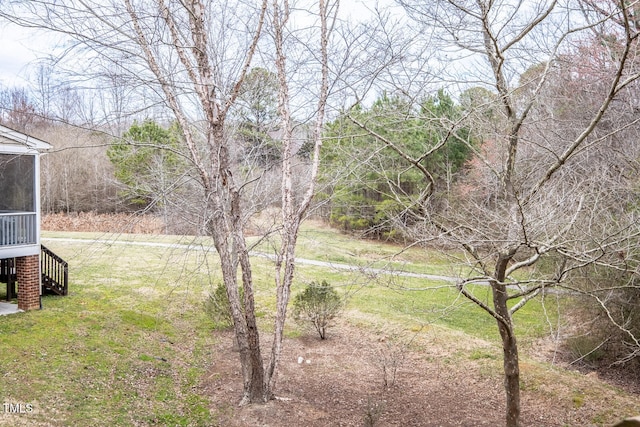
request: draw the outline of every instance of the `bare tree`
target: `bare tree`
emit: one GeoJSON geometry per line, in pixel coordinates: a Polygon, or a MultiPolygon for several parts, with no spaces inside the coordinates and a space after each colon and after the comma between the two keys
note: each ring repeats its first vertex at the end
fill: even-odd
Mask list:
{"type": "Polygon", "coordinates": [[[312,133],[313,147],[311,174],[308,187],[300,200],[296,201],[293,189],[293,161],[296,150],[293,129],[294,124],[290,109],[290,92],[289,74],[287,69],[284,37],[291,11],[288,0],[281,2],[274,0],[272,14],[274,41],[276,53],[276,64],[279,86],[279,110],[283,132],[282,139],[282,212],[281,245],[276,261],[277,309],[274,340],[267,374],[272,386],[276,383],[274,375],[281,352],[287,308],[290,297],[290,291],[294,276],[295,262],[295,249],[299,228],[313,197],[318,173],[326,104],[329,91],[328,47],[330,26],[332,25],[331,17],[335,17],[338,5],[337,1],[332,4],[325,0],[319,0],[320,36],[320,80],[319,95],[317,101],[316,118],[312,133]]]}
{"type": "MultiPolygon", "coordinates": [[[[82,64],[102,62],[116,64],[122,82],[135,83],[142,102],[128,106],[133,110],[162,107],[165,113],[175,118],[182,132],[183,146],[180,153],[189,161],[200,186],[201,211],[204,215],[202,228],[212,239],[219,255],[223,278],[229,300],[240,357],[244,387],[241,403],[265,402],[273,397],[273,380],[280,352],[289,289],[293,275],[294,250],[299,224],[313,194],[313,183],[299,204],[294,204],[291,186],[292,145],[291,140],[291,117],[287,115],[287,77],[282,53],[277,54],[280,86],[280,110],[284,127],[282,168],[283,248],[278,266],[284,265],[284,274],[278,276],[278,314],[276,320],[276,337],[268,369],[264,368],[255,313],[252,270],[244,230],[249,214],[241,203],[245,186],[241,171],[236,170],[234,162],[235,144],[227,124],[227,115],[237,99],[264,32],[270,7],[273,27],[275,50],[282,49],[282,33],[288,24],[289,5],[287,1],[262,2],[256,7],[252,2],[191,0],[182,2],[125,0],[121,3],[93,1],[61,6],[43,1],[15,2],[3,10],[0,15],[22,25],[48,29],[62,34],[74,42],[66,54],[71,59],[76,54],[76,71],[82,71],[82,64]],[[240,285],[244,291],[240,300],[240,285]]],[[[318,75],[322,81],[314,133],[316,160],[320,144],[327,89],[327,71],[325,63],[318,75]]],[[[326,64],[328,9],[322,0],[319,13],[321,25],[318,50],[326,64]]],[[[87,75],[91,77],[96,74],[87,67],[87,75]]],[[[312,169],[317,171],[317,159],[312,169]]]]}
{"type": "Polygon", "coordinates": [[[42,208],[44,213],[72,213],[92,211],[97,212],[112,212],[117,210],[117,184],[114,178],[113,166],[107,157],[106,150],[111,138],[107,135],[75,127],[70,125],[57,124],[40,127],[34,130],[33,134],[51,143],[55,148],[42,158],[41,171],[43,175],[42,184],[42,208]]]}
{"type": "Polygon", "coordinates": [[[30,132],[40,120],[37,114],[37,108],[26,89],[22,88],[7,88],[0,91],[0,121],[7,126],[22,132],[30,132]]]}
{"type": "MultiPolygon", "coordinates": [[[[424,49],[431,48],[444,55],[449,66],[441,72],[442,84],[462,84],[462,91],[478,85],[482,89],[468,94],[472,106],[462,118],[448,122],[451,135],[463,126],[472,126],[471,135],[482,140],[480,147],[471,139],[467,142],[479,165],[475,191],[444,196],[424,162],[445,147],[446,138],[416,155],[391,136],[378,133],[354,113],[349,116],[357,126],[375,137],[423,176],[424,190],[407,204],[404,213],[414,215],[410,232],[417,241],[440,239],[464,249],[472,274],[459,280],[457,290],[495,319],[502,342],[506,398],[506,425],[512,427],[520,425],[520,376],[518,348],[513,315],[530,300],[555,286],[564,286],[580,292],[592,292],[572,286],[571,279],[590,266],[603,265],[620,270],[624,265],[613,261],[615,252],[637,239],[639,232],[635,211],[611,214],[611,206],[620,206],[621,194],[629,188],[632,179],[627,179],[623,192],[614,186],[605,185],[598,167],[608,163],[592,161],[596,153],[604,153],[608,144],[629,129],[637,127],[636,114],[618,115],[622,100],[640,76],[633,66],[636,57],[638,33],[632,20],[635,10],[625,2],[617,2],[603,13],[582,2],[556,0],[533,2],[447,0],[427,3],[401,0],[405,9],[421,26],[423,37],[417,36],[424,49]],[[550,82],[566,54],[595,34],[600,42],[604,34],[615,41],[598,80],[602,90],[589,91],[589,103],[569,103],[572,107],[581,109],[582,116],[566,126],[558,114],[565,111],[556,104],[542,102],[543,95],[551,95],[550,82]],[[474,292],[478,284],[490,286],[491,294],[489,303],[474,292]],[[525,74],[533,67],[538,67],[535,76],[525,74]],[[627,119],[613,123],[614,117],[627,119]]],[[[451,191],[461,191],[461,186],[453,185],[451,191]]],[[[576,77],[574,69],[564,76],[576,77]]],[[[637,337],[629,335],[636,344],[637,337]]]]}

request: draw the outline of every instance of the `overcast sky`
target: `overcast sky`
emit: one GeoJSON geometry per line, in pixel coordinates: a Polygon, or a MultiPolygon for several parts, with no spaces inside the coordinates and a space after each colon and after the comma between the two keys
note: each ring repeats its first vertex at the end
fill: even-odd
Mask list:
{"type": "Polygon", "coordinates": [[[22,84],[19,76],[24,75],[27,70],[25,68],[27,64],[35,59],[35,55],[29,46],[30,42],[25,30],[13,25],[7,25],[3,23],[0,26],[0,82],[4,87],[22,84]]]}
{"type": "Polygon", "coordinates": [[[41,58],[51,54],[51,42],[54,37],[35,30],[22,28],[16,25],[0,21],[0,84],[5,87],[18,86],[22,86],[26,85],[29,74],[35,67],[38,58],[41,58]]]}
{"type": "MultiPolygon", "coordinates": [[[[38,35],[32,30],[24,29],[15,25],[0,21],[0,86],[9,87],[26,85],[31,70],[30,65],[35,66],[37,59],[51,53],[47,48],[52,36],[38,35]]],[[[353,18],[367,14],[367,10],[374,6],[376,1],[352,0],[342,0],[340,7],[343,16],[351,15],[353,18]]],[[[390,4],[391,0],[378,0],[382,4],[390,4]]]]}
{"type": "Polygon", "coordinates": [[[24,86],[28,84],[29,74],[34,72],[39,58],[45,58],[53,54],[53,50],[57,36],[33,29],[27,29],[4,21],[0,21],[0,85],[5,87],[20,86],[24,86]]]}

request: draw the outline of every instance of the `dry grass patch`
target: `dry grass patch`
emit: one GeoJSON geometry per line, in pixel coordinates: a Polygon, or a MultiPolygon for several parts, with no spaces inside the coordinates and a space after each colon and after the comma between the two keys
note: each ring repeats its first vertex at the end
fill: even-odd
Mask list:
{"type": "Polygon", "coordinates": [[[43,230],[52,231],[98,232],[109,233],[161,234],[164,231],[165,227],[161,219],[148,215],[122,214],[100,214],[92,212],[82,212],[67,214],[63,213],[51,214],[43,214],[41,220],[41,226],[43,230]]]}

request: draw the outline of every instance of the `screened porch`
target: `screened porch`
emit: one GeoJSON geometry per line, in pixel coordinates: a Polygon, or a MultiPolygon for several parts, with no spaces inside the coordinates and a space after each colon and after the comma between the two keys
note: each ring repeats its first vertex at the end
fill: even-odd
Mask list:
{"type": "Polygon", "coordinates": [[[8,247],[12,247],[38,244],[38,217],[36,209],[37,203],[36,199],[37,195],[36,155],[31,153],[15,154],[0,153],[0,249],[6,250],[8,247]]]}

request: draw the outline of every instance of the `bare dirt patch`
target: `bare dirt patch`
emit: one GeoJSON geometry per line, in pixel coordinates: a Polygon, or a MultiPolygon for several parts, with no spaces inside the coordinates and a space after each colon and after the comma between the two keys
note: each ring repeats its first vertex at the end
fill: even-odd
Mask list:
{"type": "MultiPolygon", "coordinates": [[[[279,370],[277,399],[264,405],[237,406],[241,392],[241,378],[237,353],[231,347],[231,332],[221,332],[213,365],[202,386],[215,403],[211,411],[216,414],[219,425],[230,426],[446,426],[489,426],[504,425],[502,380],[499,360],[481,358],[474,360],[456,351],[467,346],[465,352],[478,348],[477,343],[451,342],[444,348],[428,331],[403,352],[403,360],[398,370],[395,384],[385,389],[383,383],[381,352],[389,353],[388,336],[343,322],[330,331],[329,339],[322,341],[311,335],[286,340],[279,370]]],[[[570,394],[566,395],[553,384],[530,391],[524,390],[522,398],[522,426],[579,426],[602,425],[601,405],[606,405],[607,397],[602,395],[602,402],[578,401],[570,394]]],[[[590,377],[579,378],[567,387],[589,387],[590,377]]],[[[523,372],[524,384],[535,384],[536,377],[528,378],[523,372]]]]}

